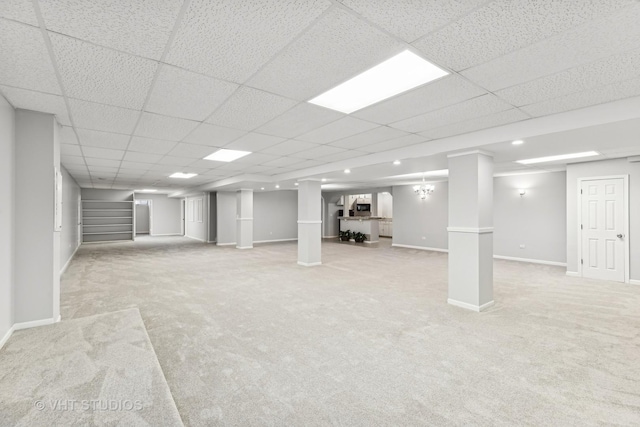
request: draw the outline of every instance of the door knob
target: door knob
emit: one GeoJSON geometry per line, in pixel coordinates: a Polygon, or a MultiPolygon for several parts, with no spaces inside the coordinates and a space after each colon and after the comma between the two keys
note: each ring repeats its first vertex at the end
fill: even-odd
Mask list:
{"type": "Polygon", "coordinates": [[[625,236],[622,234],[617,234],[617,236],[620,240],[621,239],[625,236]]]}

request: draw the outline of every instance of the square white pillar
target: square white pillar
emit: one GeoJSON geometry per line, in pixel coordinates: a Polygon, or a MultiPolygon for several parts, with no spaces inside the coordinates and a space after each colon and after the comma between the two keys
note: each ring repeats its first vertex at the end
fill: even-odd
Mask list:
{"type": "Polygon", "coordinates": [[[248,249],[253,248],[253,189],[242,189],[237,192],[236,199],[237,197],[236,236],[236,248],[241,249],[248,249]]]}
{"type": "Polygon", "coordinates": [[[305,266],[315,266],[321,264],[321,228],[322,224],[321,217],[321,183],[317,180],[300,180],[298,188],[298,264],[305,266]]]}
{"type": "Polygon", "coordinates": [[[449,155],[449,260],[448,303],[457,306],[476,311],[482,311],[494,304],[493,295],[493,155],[482,150],[449,155]]]}

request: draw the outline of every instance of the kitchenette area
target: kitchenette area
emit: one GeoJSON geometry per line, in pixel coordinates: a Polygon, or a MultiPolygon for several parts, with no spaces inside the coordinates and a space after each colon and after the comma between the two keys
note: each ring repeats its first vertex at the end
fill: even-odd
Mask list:
{"type": "Polygon", "coordinates": [[[344,241],[347,230],[351,233],[349,240],[354,240],[358,242],[359,233],[365,236],[364,243],[370,244],[379,242],[380,238],[391,238],[393,234],[392,207],[392,195],[386,191],[382,193],[346,195],[341,198],[341,203],[343,208],[338,211],[337,217],[339,234],[344,241]]]}

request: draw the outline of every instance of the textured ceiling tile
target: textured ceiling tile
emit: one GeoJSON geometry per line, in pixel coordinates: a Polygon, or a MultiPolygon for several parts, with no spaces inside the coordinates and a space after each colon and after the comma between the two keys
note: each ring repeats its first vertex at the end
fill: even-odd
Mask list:
{"type": "Polygon", "coordinates": [[[345,81],[404,50],[406,46],[342,9],[334,8],[317,21],[310,30],[289,46],[250,80],[249,85],[294,99],[305,101],[345,81]]]}
{"type": "Polygon", "coordinates": [[[394,138],[397,138],[406,135],[407,133],[403,131],[385,126],[380,126],[375,128],[331,143],[330,145],[347,149],[356,149],[363,146],[372,144],[394,138]]]}
{"type": "Polygon", "coordinates": [[[158,163],[159,164],[177,166],[187,166],[193,162],[193,159],[192,159],[181,157],[166,156],[159,160],[158,163]]]}
{"type": "Polygon", "coordinates": [[[278,158],[278,156],[270,155],[262,153],[252,153],[235,161],[241,164],[247,164],[254,165],[263,164],[274,160],[278,158]]]}
{"type": "Polygon", "coordinates": [[[66,126],[70,124],[66,105],[62,96],[55,95],[4,86],[0,86],[0,91],[11,104],[16,108],[24,109],[47,113],[54,114],[59,123],[66,126]]]}
{"type": "Polygon", "coordinates": [[[436,128],[431,129],[420,134],[431,139],[443,138],[450,136],[457,135],[506,124],[528,119],[528,115],[517,109],[512,109],[480,117],[470,120],[436,128]]]}
{"type": "Polygon", "coordinates": [[[78,0],[48,0],[39,2],[47,29],[122,51],[149,58],[160,59],[172,30],[182,3],[182,0],[126,1],[108,1],[90,2],[78,0]]]}
{"type": "Polygon", "coordinates": [[[281,157],[274,160],[269,161],[264,163],[264,166],[277,167],[285,167],[300,163],[303,161],[301,158],[286,157],[281,157]]]}
{"type": "Polygon", "coordinates": [[[34,10],[32,1],[28,0],[2,0],[0,3],[0,17],[22,22],[35,26],[39,26],[34,10]]]}
{"type": "Polygon", "coordinates": [[[640,25],[636,25],[640,20],[640,4],[634,8],[628,8],[624,11],[601,20],[588,23],[542,41],[478,66],[466,70],[461,73],[477,84],[493,91],[523,83],[613,55],[636,49],[640,46],[640,25]]]}
{"type": "Polygon", "coordinates": [[[365,18],[406,41],[410,42],[448,23],[477,6],[487,2],[487,0],[467,0],[463,1],[455,0],[434,1],[414,0],[397,0],[393,1],[383,0],[338,0],[343,4],[361,15],[365,18]]]}
{"type": "Polygon", "coordinates": [[[382,124],[390,123],[432,111],[470,99],[486,93],[483,89],[456,75],[450,75],[374,105],[354,113],[354,116],[382,124]]]}
{"type": "Polygon", "coordinates": [[[118,150],[108,149],[93,147],[83,146],[83,152],[86,157],[105,159],[120,160],[123,158],[125,152],[122,150],[118,150]]]}
{"type": "Polygon", "coordinates": [[[260,151],[284,141],[284,139],[279,137],[251,132],[226,145],[225,148],[239,150],[254,152],[260,151]]]}
{"type": "Polygon", "coordinates": [[[248,87],[242,86],[206,121],[223,126],[250,131],[262,125],[278,116],[294,106],[297,102],[293,100],[248,87]]]}
{"type": "Polygon", "coordinates": [[[119,167],[121,162],[120,160],[110,159],[106,159],[94,157],[85,157],[85,161],[88,166],[104,166],[119,167]]]}
{"type": "Polygon", "coordinates": [[[66,168],[66,165],[85,165],[85,161],[84,158],[79,157],[75,156],[70,156],[63,154],[61,154],[61,161],[66,168]]]}
{"type": "Polygon", "coordinates": [[[616,83],[606,86],[599,87],[549,100],[526,106],[520,108],[535,117],[543,116],[581,108],[589,106],[634,96],[640,95],[640,77],[622,82],[616,83]]]}
{"type": "Polygon", "coordinates": [[[565,95],[595,88],[606,85],[631,79],[639,75],[640,65],[640,49],[632,52],[627,52],[574,68],[549,76],[534,80],[524,84],[515,86],[496,92],[497,96],[514,105],[521,106],[535,103],[565,95]]]}
{"type": "Polygon", "coordinates": [[[429,129],[467,120],[486,115],[490,113],[507,110],[513,107],[492,95],[484,95],[473,99],[418,116],[391,124],[391,126],[410,132],[420,132],[429,129]]]}
{"type": "MultiPolygon", "coordinates": [[[[316,160],[306,160],[296,165],[291,167],[292,170],[300,170],[318,166],[324,164],[324,162],[316,160]]],[[[282,173],[286,172],[285,170],[281,170],[280,173],[282,173]]]]}
{"type": "Polygon", "coordinates": [[[378,127],[377,124],[348,116],[297,137],[297,139],[310,142],[319,143],[329,143],[339,139],[345,138],[378,127]]]}
{"type": "Polygon", "coordinates": [[[247,133],[244,131],[204,123],[200,125],[183,140],[187,142],[196,144],[221,147],[247,133]]]}
{"type": "Polygon", "coordinates": [[[57,63],[67,95],[70,97],[132,109],[141,109],[144,103],[158,65],[157,62],[114,51],[75,39],[53,33],[49,33],[57,63]]]}
{"type": "Polygon", "coordinates": [[[132,133],[137,120],[140,113],[138,111],[88,102],[74,99],[69,99],[70,106],[75,125],[80,128],[127,134],[132,133]]]}
{"type": "Polygon", "coordinates": [[[83,155],[79,145],[75,145],[69,144],[60,144],[60,152],[61,156],[81,156],[83,155]]]}
{"type": "Polygon", "coordinates": [[[175,141],[180,141],[198,126],[199,122],[177,118],[158,115],[144,112],[135,131],[135,135],[140,136],[175,141]]]}
{"type": "Polygon", "coordinates": [[[201,73],[231,81],[242,83],[318,17],[331,3],[326,0],[297,1],[293,0],[265,0],[258,2],[251,0],[194,0],[185,14],[174,41],[166,58],[166,62],[201,73]]]}
{"type": "Polygon", "coordinates": [[[143,153],[127,151],[124,156],[123,160],[127,162],[132,162],[143,163],[154,164],[160,160],[164,156],[159,154],[143,153]]]}
{"type": "Polygon", "coordinates": [[[256,165],[252,165],[244,169],[244,172],[247,173],[256,174],[260,174],[266,171],[271,170],[274,168],[271,166],[256,165]]]}
{"type": "Polygon", "coordinates": [[[213,153],[216,149],[208,146],[192,144],[184,143],[179,143],[167,154],[171,156],[181,157],[185,157],[193,159],[200,159],[213,153]]]}
{"type": "Polygon", "coordinates": [[[298,157],[303,159],[316,160],[322,157],[336,154],[341,153],[345,151],[344,149],[327,145],[323,145],[314,148],[295,153],[290,156],[294,157],[298,157]]]}
{"type": "Polygon", "coordinates": [[[59,134],[60,142],[64,144],[71,144],[78,145],[79,143],[76,134],[73,129],[72,127],[67,126],[63,126],[60,131],[59,134]]]}
{"type": "Polygon", "coordinates": [[[129,151],[145,153],[159,154],[163,155],[168,153],[176,144],[176,142],[163,140],[152,139],[134,136],[131,141],[128,147],[129,151]]]}
{"type": "Polygon", "coordinates": [[[485,62],[557,34],[594,19],[598,19],[633,4],[633,0],[596,0],[574,1],[540,0],[498,0],[480,8],[448,26],[414,43],[414,45],[434,61],[455,70],[462,70],[485,62]]]}
{"type": "Polygon", "coordinates": [[[288,140],[281,143],[267,148],[261,151],[264,153],[276,155],[284,156],[304,150],[316,147],[319,145],[303,141],[293,140],[288,140]]]}
{"type": "Polygon", "coordinates": [[[200,121],[205,119],[237,89],[237,85],[177,68],[172,66],[163,65],[155,83],[146,108],[147,111],[177,117],[200,121]]]}
{"type": "Polygon", "coordinates": [[[329,163],[359,157],[369,154],[363,151],[351,150],[347,150],[342,152],[332,154],[327,156],[323,156],[318,159],[323,162],[329,163]]]}
{"type": "Polygon", "coordinates": [[[342,117],[346,117],[344,114],[331,110],[306,103],[300,103],[270,122],[260,127],[255,131],[267,134],[274,135],[286,138],[293,138],[301,134],[334,121],[342,117]]]}
{"type": "Polygon", "coordinates": [[[80,144],[84,146],[89,146],[122,150],[126,149],[129,142],[130,136],[128,135],[105,132],[85,129],[77,129],[78,135],[80,139],[80,144]]]}
{"type": "Polygon", "coordinates": [[[0,72],[0,84],[55,94],[61,94],[61,92],[50,57],[39,28],[35,28],[24,24],[3,20],[0,24],[0,72]]]}
{"type": "Polygon", "coordinates": [[[413,134],[408,134],[408,135],[377,143],[360,147],[359,150],[364,151],[371,153],[386,151],[425,142],[429,139],[428,138],[421,136],[413,134]]]}

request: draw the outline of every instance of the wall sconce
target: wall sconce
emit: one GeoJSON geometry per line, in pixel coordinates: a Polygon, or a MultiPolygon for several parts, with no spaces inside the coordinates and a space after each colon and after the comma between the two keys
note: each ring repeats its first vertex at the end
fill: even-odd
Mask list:
{"type": "Polygon", "coordinates": [[[526,193],[525,189],[519,189],[518,192],[521,197],[523,197],[526,193]]]}

